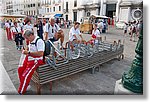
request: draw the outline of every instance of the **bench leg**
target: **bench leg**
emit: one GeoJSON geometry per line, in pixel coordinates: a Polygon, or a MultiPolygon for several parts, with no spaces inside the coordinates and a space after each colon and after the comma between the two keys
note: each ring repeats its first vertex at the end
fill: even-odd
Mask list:
{"type": "Polygon", "coordinates": [[[101,65],[100,64],[97,68],[97,72],[101,71],[100,70],[101,65]]]}
{"type": "Polygon", "coordinates": [[[94,74],[95,72],[95,67],[91,68],[92,70],[92,72],[90,73],[94,74]]]}
{"type": "Polygon", "coordinates": [[[50,94],[52,94],[52,81],[50,81],[50,94]]]}
{"type": "Polygon", "coordinates": [[[37,94],[40,95],[41,95],[41,85],[40,84],[36,84],[37,88],[37,94]]]}

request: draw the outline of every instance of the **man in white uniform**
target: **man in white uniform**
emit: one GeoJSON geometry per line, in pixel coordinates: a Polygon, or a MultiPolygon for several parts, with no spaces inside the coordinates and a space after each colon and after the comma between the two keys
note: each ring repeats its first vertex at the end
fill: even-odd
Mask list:
{"type": "Polygon", "coordinates": [[[64,34],[62,29],[55,23],[55,19],[54,18],[50,18],[49,21],[50,22],[45,25],[45,38],[44,36],[45,40],[49,40],[53,42],[58,41],[60,38],[61,46],[62,48],[63,46],[64,38],[64,34]]]}
{"type": "Polygon", "coordinates": [[[30,41],[31,43],[30,42],[29,47],[28,51],[27,49],[22,51],[23,54],[26,55],[23,65],[18,68],[18,73],[20,81],[20,86],[19,84],[18,92],[19,94],[23,94],[25,93],[31,79],[34,72],[39,66],[40,65],[44,64],[43,59],[43,58],[45,47],[44,41],[37,36],[35,36],[33,31],[31,30],[26,30],[24,33],[24,37],[30,41]]]}
{"type": "Polygon", "coordinates": [[[70,29],[69,34],[69,41],[72,42],[77,42],[75,43],[79,42],[82,42],[83,40],[83,38],[80,32],[79,25],[81,24],[79,22],[75,22],[74,26],[70,29]]]}

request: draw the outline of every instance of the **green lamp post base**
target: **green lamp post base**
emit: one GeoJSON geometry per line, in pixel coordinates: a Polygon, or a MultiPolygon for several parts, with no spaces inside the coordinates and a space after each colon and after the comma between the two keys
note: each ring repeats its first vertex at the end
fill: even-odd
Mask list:
{"type": "Polygon", "coordinates": [[[142,29],[140,33],[139,39],[135,50],[136,54],[135,58],[132,63],[131,68],[129,71],[124,73],[122,77],[122,81],[123,87],[133,92],[138,93],[143,93],[143,26],[142,29]]]}

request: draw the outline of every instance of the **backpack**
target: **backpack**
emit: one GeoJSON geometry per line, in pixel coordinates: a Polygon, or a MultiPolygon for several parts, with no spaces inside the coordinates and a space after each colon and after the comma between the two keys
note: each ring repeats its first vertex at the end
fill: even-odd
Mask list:
{"type": "MultiPolygon", "coordinates": [[[[50,26],[49,22],[48,25],[48,31],[50,27],[50,26]]],[[[57,26],[55,25],[57,24],[54,25],[57,30],[58,30],[57,26]]]]}
{"type": "MultiPolygon", "coordinates": [[[[45,45],[44,56],[46,56],[50,54],[51,50],[51,45],[49,41],[44,41],[45,45]]],[[[33,44],[36,46],[37,46],[37,41],[42,38],[37,38],[35,42],[36,43],[30,43],[33,44]]]]}

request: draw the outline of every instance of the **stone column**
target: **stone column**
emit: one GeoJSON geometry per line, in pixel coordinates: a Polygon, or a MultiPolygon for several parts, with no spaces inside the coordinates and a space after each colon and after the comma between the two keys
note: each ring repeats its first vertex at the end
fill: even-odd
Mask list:
{"type": "Polygon", "coordinates": [[[103,0],[101,0],[100,12],[100,16],[104,15],[103,14],[103,0]]]}
{"type": "Polygon", "coordinates": [[[96,11],[96,15],[98,15],[98,9],[97,7],[95,13],[96,11]]]}
{"type": "Polygon", "coordinates": [[[103,5],[103,16],[107,15],[106,14],[106,2],[104,2],[103,5]]]}
{"type": "Polygon", "coordinates": [[[128,7],[128,17],[127,22],[131,21],[130,20],[131,14],[131,7],[128,7]]]}
{"type": "Polygon", "coordinates": [[[100,14],[100,16],[102,16],[106,15],[106,0],[101,0],[101,1],[100,14]]]}
{"type": "Polygon", "coordinates": [[[118,2],[116,6],[116,22],[120,21],[119,20],[119,15],[120,9],[119,11],[119,6],[122,1],[123,0],[118,0],[118,2]]]}

